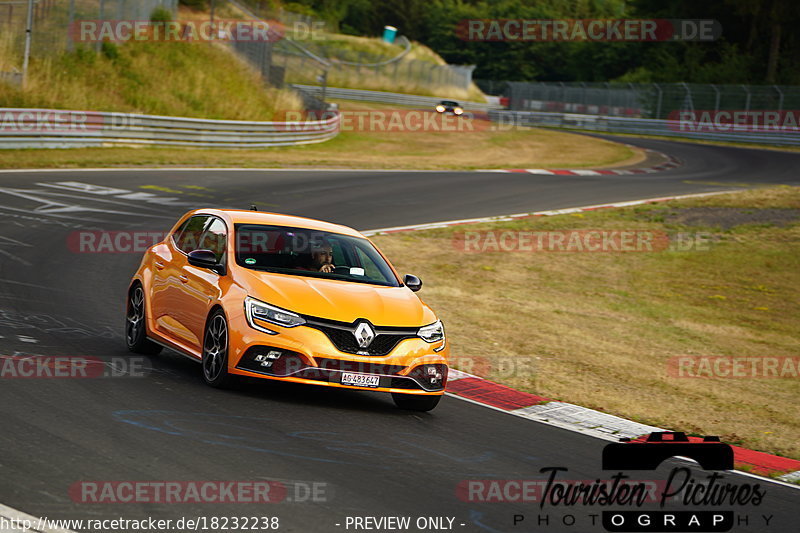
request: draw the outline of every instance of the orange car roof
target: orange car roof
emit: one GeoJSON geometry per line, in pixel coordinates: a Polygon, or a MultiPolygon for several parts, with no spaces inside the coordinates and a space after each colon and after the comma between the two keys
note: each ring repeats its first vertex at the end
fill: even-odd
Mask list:
{"type": "Polygon", "coordinates": [[[345,226],[303,217],[266,212],[247,210],[225,209],[199,209],[192,212],[192,214],[211,214],[219,216],[234,224],[257,224],[292,227],[316,230],[342,234],[357,237],[364,237],[360,233],[352,228],[345,226]]]}

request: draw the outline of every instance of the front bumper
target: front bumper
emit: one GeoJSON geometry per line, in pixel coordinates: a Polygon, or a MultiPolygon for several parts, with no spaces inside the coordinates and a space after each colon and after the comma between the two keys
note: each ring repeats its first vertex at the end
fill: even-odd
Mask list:
{"type": "Polygon", "coordinates": [[[298,383],[363,390],[421,395],[440,395],[444,393],[447,381],[449,346],[442,347],[442,342],[428,343],[420,338],[404,338],[385,356],[361,355],[339,351],[323,331],[306,326],[298,326],[293,328],[273,327],[278,335],[269,335],[255,330],[237,320],[230,323],[229,372],[233,374],[298,383]],[[379,377],[377,386],[342,385],[342,375],[346,373],[366,374],[379,377]],[[432,384],[428,373],[431,367],[436,368],[441,377],[432,384]]]}

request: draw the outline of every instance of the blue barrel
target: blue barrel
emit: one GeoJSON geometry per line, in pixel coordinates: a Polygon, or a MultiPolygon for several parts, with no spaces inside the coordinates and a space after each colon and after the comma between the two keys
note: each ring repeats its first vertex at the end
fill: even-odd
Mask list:
{"type": "Polygon", "coordinates": [[[388,25],[384,27],[383,38],[384,41],[390,44],[394,43],[395,38],[397,34],[397,28],[392,26],[388,25]]]}

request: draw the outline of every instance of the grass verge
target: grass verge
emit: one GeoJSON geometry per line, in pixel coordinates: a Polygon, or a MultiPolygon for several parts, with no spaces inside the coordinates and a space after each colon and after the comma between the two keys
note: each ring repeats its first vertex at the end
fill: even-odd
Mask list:
{"type": "Polygon", "coordinates": [[[800,378],[790,372],[782,378],[721,377],[722,369],[705,374],[698,365],[693,373],[707,377],[679,377],[669,369],[675,356],[766,357],[799,357],[800,339],[800,188],[784,186],[702,198],[576,214],[377,236],[373,239],[402,272],[414,272],[426,282],[421,296],[439,312],[447,326],[456,366],[526,391],[608,412],[644,423],[700,434],[720,435],[725,441],[800,459],[800,378]],[[460,232],[491,230],[538,231],[587,230],[591,229],[663,232],[683,236],[683,248],[649,252],[501,252],[467,253],[453,243],[460,232]],[[704,241],[689,240],[699,235],[704,241]]]}
{"type": "MultiPolygon", "coordinates": [[[[398,133],[387,131],[344,131],[334,139],[320,144],[252,150],[158,148],[104,148],[49,150],[2,150],[0,168],[55,168],[133,166],[182,166],[271,168],[302,167],[462,170],[486,168],[596,167],[632,163],[644,158],[642,153],[621,144],[582,135],[527,128],[512,131],[421,131],[398,133]]],[[[377,104],[362,104],[342,101],[339,108],[345,112],[376,111],[389,113],[399,108],[377,104]]]]}

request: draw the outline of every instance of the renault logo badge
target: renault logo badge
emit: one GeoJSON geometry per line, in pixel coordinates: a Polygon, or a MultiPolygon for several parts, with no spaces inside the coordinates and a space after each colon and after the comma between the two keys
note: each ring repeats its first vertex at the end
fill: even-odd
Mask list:
{"type": "Polygon", "coordinates": [[[374,339],[376,335],[374,330],[371,325],[367,322],[362,322],[354,329],[354,335],[358,344],[362,348],[367,348],[371,344],[374,339]]]}

